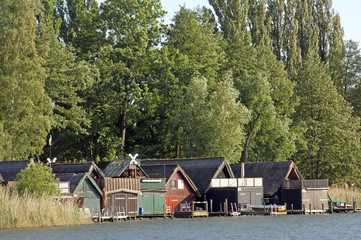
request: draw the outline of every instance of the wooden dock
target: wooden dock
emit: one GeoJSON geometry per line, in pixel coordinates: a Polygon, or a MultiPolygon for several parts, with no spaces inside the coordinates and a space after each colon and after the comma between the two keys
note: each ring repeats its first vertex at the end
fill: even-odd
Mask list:
{"type": "Polygon", "coordinates": [[[207,217],[209,216],[208,207],[208,203],[207,201],[204,201],[200,202],[192,202],[192,206],[190,210],[185,211],[181,211],[174,213],[174,216],[178,218],[186,218],[203,217],[207,217]],[[205,207],[201,208],[199,208],[195,206],[201,204],[205,207]]]}

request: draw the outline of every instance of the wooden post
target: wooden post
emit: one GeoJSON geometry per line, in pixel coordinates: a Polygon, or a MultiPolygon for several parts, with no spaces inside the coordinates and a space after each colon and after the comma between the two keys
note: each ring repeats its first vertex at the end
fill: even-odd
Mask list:
{"type": "Polygon", "coordinates": [[[192,218],[194,218],[194,204],[196,203],[192,202],[192,214],[191,212],[192,218]]]}
{"type": "Polygon", "coordinates": [[[320,204],[322,205],[322,214],[324,214],[324,203],[320,204]]]}
{"type": "Polygon", "coordinates": [[[266,213],[266,207],[265,206],[266,206],[264,202],[264,213],[265,215],[266,213]]]}
{"type": "Polygon", "coordinates": [[[356,203],[357,202],[353,201],[353,213],[356,213],[357,212],[356,207],[356,203]]]}
{"type": "Polygon", "coordinates": [[[309,214],[311,214],[311,208],[312,210],[311,206],[311,203],[309,203],[309,214]]]}
{"type": "Polygon", "coordinates": [[[293,204],[291,204],[291,212],[293,215],[293,204]]]}
{"type": "Polygon", "coordinates": [[[344,206],[344,210],[346,214],[347,211],[347,205],[345,201],[344,206]]]}
{"type": "Polygon", "coordinates": [[[332,200],[330,203],[330,213],[332,214],[334,209],[333,206],[334,206],[332,200]]]}
{"type": "Polygon", "coordinates": [[[228,214],[228,199],[225,199],[225,210],[227,216],[228,214]]]}
{"type": "Polygon", "coordinates": [[[306,214],[305,204],[303,204],[303,214],[306,214]]]}
{"type": "Polygon", "coordinates": [[[213,208],[213,201],[214,200],[210,199],[210,212],[212,216],[213,208]]]}

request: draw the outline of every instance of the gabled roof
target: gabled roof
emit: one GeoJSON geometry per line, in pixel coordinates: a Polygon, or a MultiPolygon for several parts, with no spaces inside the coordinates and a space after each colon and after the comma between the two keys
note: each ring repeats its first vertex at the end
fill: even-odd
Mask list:
{"type": "MultiPolygon", "coordinates": [[[[128,168],[132,160],[130,159],[113,159],[107,166],[103,171],[106,177],[120,177],[124,171],[128,168]]],[[[136,166],[142,171],[144,175],[148,177],[144,170],[138,165],[136,166]]]]}
{"type": "MultiPolygon", "coordinates": [[[[254,178],[261,177],[263,178],[264,192],[264,196],[273,196],[279,189],[282,185],[282,181],[285,179],[298,180],[302,180],[303,178],[293,161],[284,161],[280,162],[268,162],[246,163],[245,166],[245,178],[254,178]]],[[[231,167],[236,178],[241,176],[241,164],[232,164],[231,167]]]]}
{"type": "Polygon", "coordinates": [[[105,178],[104,174],[98,166],[93,162],[82,162],[78,163],[64,163],[52,164],[51,166],[53,170],[53,173],[57,175],[64,174],[74,174],[87,173],[91,175],[93,171],[94,171],[99,178],[105,178]]]}
{"type": "Polygon", "coordinates": [[[102,192],[93,179],[88,173],[84,173],[74,174],[69,173],[67,174],[56,175],[55,178],[58,178],[60,182],[70,182],[70,193],[72,193],[72,194],[77,191],[83,181],[85,181],[85,179],[88,179],[94,187],[98,193],[102,196],[103,194],[102,192]]]}
{"type": "Polygon", "coordinates": [[[102,162],[97,162],[96,165],[103,171],[104,171],[106,167],[107,167],[110,162],[111,161],[100,161],[102,162]]]}
{"type": "Polygon", "coordinates": [[[200,194],[196,186],[191,179],[181,167],[177,164],[165,164],[161,165],[160,164],[156,165],[150,165],[141,167],[143,168],[143,169],[147,174],[150,178],[166,178],[167,183],[171,177],[178,172],[181,174],[191,187],[198,196],[200,196],[200,194]]]}
{"type": "Polygon", "coordinates": [[[15,180],[16,176],[16,174],[22,170],[23,169],[25,169],[30,162],[29,160],[22,160],[20,161],[6,161],[0,162],[0,173],[4,181],[4,182],[13,181],[15,180]]]}
{"type": "Polygon", "coordinates": [[[209,187],[212,178],[218,178],[224,170],[230,178],[234,177],[233,173],[225,157],[212,157],[210,158],[200,158],[178,159],[145,159],[141,160],[141,166],[157,165],[170,164],[177,164],[181,167],[194,183],[198,189],[201,194],[206,193],[209,187]]]}

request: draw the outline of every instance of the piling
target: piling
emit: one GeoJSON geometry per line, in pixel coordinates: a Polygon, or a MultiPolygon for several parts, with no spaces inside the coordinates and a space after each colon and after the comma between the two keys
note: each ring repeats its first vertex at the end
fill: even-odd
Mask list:
{"type": "Polygon", "coordinates": [[[333,206],[334,206],[332,201],[331,200],[330,207],[330,213],[332,214],[334,209],[333,206]]]}
{"type": "Polygon", "coordinates": [[[210,199],[210,212],[212,216],[213,208],[213,201],[214,200],[210,199]]]}
{"type": "Polygon", "coordinates": [[[228,199],[225,199],[225,212],[227,216],[228,214],[228,199]]]}
{"type": "Polygon", "coordinates": [[[303,204],[303,214],[306,214],[306,211],[305,204],[303,204]]]}
{"type": "Polygon", "coordinates": [[[355,201],[353,201],[353,213],[356,213],[357,212],[356,207],[357,209],[357,205],[355,201]]]}
{"type": "Polygon", "coordinates": [[[324,214],[324,203],[320,204],[322,205],[322,214],[324,214]]]}

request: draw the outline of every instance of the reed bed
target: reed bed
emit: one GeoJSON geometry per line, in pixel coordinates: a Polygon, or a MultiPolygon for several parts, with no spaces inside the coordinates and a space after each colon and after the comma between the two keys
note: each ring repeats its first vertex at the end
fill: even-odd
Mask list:
{"type": "Polygon", "coordinates": [[[0,228],[15,228],[38,227],[58,226],[73,225],[90,224],[91,220],[82,213],[82,211],[71,202],[61,201],[49,196],[43,196],[39,197],[26,193],[19,195],[17,191],[13,189],[0,187],[0,228]]]}
{"type": "Polygon", "coordinates": [[[335,187],[331,187],[328,192],[330,196],[333,201],[339,201],[344,202],[348,204],[352,204],[355,201],[357,205],[358,209],[359,208],[361,207],[361,189],[357,188],[347,188],[335,187]]]}

